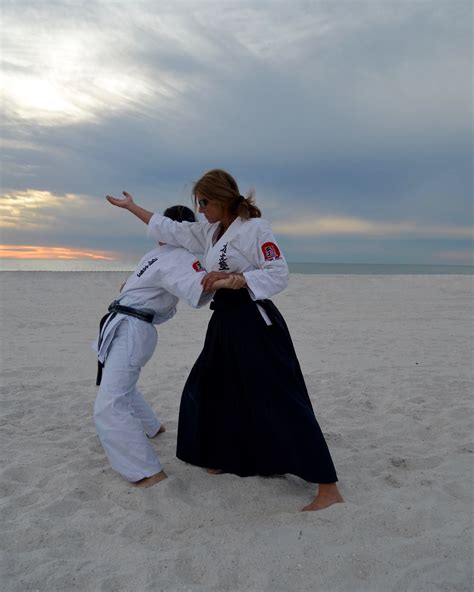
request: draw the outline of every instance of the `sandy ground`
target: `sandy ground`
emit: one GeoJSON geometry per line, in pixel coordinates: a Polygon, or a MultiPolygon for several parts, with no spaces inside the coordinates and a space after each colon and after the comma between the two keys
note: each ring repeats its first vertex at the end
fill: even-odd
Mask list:
{"type": "Polygon", "coordinates": [[[312,499],[314,486],[294,477],[242,479],[231,475],[211,476],[174,458],[179,395],[190,367],[200,350],[210,310],[193,311],[182,305],[178,316],[160,329],[157,352],[142,374],[142,391],[165,421],[168,431],[154,441],[170,479],[145,491],[133,488],[110,469],[96,436],[91,413],[95,396],[95,358],[90,346],[96,332],[96,324],[126,273],[4,272],[1,276],[2,347],[1,418],[1,591],[46,591],[195,591],[458,592],[471,590],[472,412],[472,277],[455,276],[293,276],[288,291],[274,299],[289,323],[318,419],[328,439],[347,503],[316,513],[299,513],[300,508],[312,499]]]}

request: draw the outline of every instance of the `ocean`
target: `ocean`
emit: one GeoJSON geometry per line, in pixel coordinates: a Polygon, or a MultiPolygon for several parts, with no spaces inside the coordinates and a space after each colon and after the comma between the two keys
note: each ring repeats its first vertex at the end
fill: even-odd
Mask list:
{"type": "MultiPolygon", "coordinates": [[[[474,265],[437,265],[415,264],[375,264],[353,263],[316,263],[288,262],[290,273],[301,274],[380,275],[474,275],[474,265]]],[[[94,260],[38,260],[16,259],[0,259],[0,271],[54,271],[58,272],[65,271],[71,272],[84,271],[92,272],[96,271],[107,272],[131,272],[134,268],[136,262],[129,262],[94,260]]]]}

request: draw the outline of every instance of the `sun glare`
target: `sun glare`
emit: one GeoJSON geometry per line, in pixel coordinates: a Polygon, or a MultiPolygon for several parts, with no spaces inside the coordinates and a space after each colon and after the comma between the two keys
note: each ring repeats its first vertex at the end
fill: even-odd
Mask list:
{"type": "Polygon", "coordinates": [[[32,109],[36,109],[40,111],[61,112],[65,114],[76,115],[78,111],[76,107],[62,94],[60,89],[52,82],[38,78],[31,77],[23,79],[17,78],[11,92],[18,106],[19,114],[24,114],[32,109]]]}
{"type": "Polygon", "coordinates": [[[25,48],[20,40],[29,34],[20,35],[21,31],[16,31],[11,43],[5,45],[8,51],[4,58],[10,64],[14,64],[16,68],[3,68],[0,72],[0,81],[2,85],[4,108],[21,119],[33,120],[50,125],[54,125],[95,119],[105,112],[131,108],[142,108],[152,97],[156,101],[156,83],[134,68],[130,70],[110,52],[105,40],[80,31],[66,34],[55,31],[49,36],[37,36],[33,45],[25,48]]]}

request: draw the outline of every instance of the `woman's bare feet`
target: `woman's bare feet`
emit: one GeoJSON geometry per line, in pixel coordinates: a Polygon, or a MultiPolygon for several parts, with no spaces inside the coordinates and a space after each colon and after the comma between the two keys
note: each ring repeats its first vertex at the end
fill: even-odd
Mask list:
{"type": "Polygon", "coordinates": [[[147,488],[152,486],[162,481],[167,478],[166,472],[162,471],[161,472],[133,483],[134,486],[140,488],[147,488]]]}
{"type": "Polygon", "coordinates": [[[331,484],[320,484],[317,495],[312,502],[303,508],[302,511],[315,511],[324,509],[336,503],[344,503],[344,500],[337,487],[336,482],[331,484]]]}
{"type": "Polygon", "coordinates": [[[206,469],[209,474],[217,475],[219,474],[223,474],[224,472],[224,471],[217,469],[213,469],[210,468],[206,469]]]}
{"type": "Polygon", "coordinates": [[[151,439],[155,438],[156,437],[160,434],[166,432],[166,429],[164,425],[161,425],[159,429],[154,436],[148,437],[151,439]]]}

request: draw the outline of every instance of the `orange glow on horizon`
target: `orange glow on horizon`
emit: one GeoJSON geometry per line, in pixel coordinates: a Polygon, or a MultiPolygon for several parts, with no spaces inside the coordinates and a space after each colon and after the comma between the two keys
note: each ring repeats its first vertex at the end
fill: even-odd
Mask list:
{"type": "Polygon", "coordinates": [[[72,260],[80,259],[107,260],[113,261],[117,258],[110,253],[103,251],[91,250],[87,250],[65,247],[49,247],[29,245],[0,245],[0,258],[11,259],[49,259],[72,260]]]}

